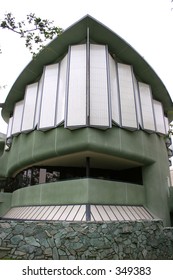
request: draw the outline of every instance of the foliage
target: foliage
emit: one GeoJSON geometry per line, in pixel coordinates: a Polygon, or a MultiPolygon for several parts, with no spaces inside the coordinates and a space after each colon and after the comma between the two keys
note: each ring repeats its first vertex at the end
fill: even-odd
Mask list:
{"type": "Polygon", "coordinates": [[[27,15],[25,20],[22,20],[18,22],[12,14],[13,13],[6,13],[3,20],[0,20],[0,28],[9,30],[10,31],[17,33],[20,37],[25,39],[25,45],[29,50],[34,57],[43,47],[48,40],[52,40],[55,36],[59,36],[63,31],[62,28],[54,26],[52,21],[50,21],[46,19],[42,19],[38,17],[33,13],[31,13],[27,15]],[[36,53],[34,50],[34,46],[36,46],[36,53]]]}

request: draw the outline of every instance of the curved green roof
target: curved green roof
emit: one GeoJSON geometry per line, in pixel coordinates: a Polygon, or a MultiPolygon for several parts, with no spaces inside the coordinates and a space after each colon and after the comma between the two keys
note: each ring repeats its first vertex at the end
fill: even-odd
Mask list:
{"type": "Polygon", "coordinates": [[[134,72],[140,81],[150,84],[154,98],[162,103],[164,108],[164,112],[168,115],[169,119],[173,120],[173,104],[169,94],[164,84],[148,63],[125,41],[111,30],[90,16],[87,15],[67,29],[58,37],[53,40],[26,66],[13,85],[7,97],[2,110],[2,117],[7,121],[13,111],[15,103],[24,98],[25,89],[26,85],[33,83],[39,79],[45,65],[53,63],[62,57],[67,51],[69,45],[80,43],[87,39],[87,28],[89,28],[90,40],[99,44],[107,44],[110,52],[115,55],[122,62],[128,64],[133,65],[134,72]]]}

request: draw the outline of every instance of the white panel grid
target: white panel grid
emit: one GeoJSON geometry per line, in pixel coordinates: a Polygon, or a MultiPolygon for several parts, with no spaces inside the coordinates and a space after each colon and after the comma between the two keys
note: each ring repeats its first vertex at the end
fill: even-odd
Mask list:
{"type": "Polygon", "coordinates": [[[131,66],[120,63],[116,63],[108,52],[105,45],[90,44],[90,63],[88,63],[88,57],[86,51],[86,44],[70,46],[69,59],[69,69],[67,69],[68,65],[67,59],[68,55],[65,56],[60,63],[49,65],[45,67],[44,72],[39,82],[31,85],[27,85],[24,101],[17,102],[14,111],[13,117],[10,118],[7,133],[7,138],[22,132],[28,132],[36,128],[37,124],[39,130],[47,130],[64,123],[64,116],[66,117],[65,126],[72,129],[79,127],[88,125],[88,122],[86,114],[88,109],[89,117],[89,125],[99,128],[107,128],[111,126],[110,121],[111,115],[113,122],[120,126],[134,130],[142,128],[147,131],[155,131],[162,134],[167,134],[169,127],[168,120],[164,116],[162,104],[157,101],[152,99],[152,95],[150,86],[141,82],[137,82],[132,70],[131,66]],[[87,88],[90,91],[87,103],[87,88]],[[69,71],[69,77],[66,79],[67,71],[69,71]]]}
{"type": "Polygon", "coordinates": [[[118,72],[119,84],[120,96],[121,112],[122,126],[128,128],[133,129],[137,129],[138,127],[137,122],[136,111],[136,107],[135,100],[133,83],[132,72],[131,66],[119,63],[118,64],[118,72]]]}
{"type": "Polygon", "coordinates": [[[16,135],[21,132],[21,126],[23,115],[23,110],[24,102],[23,100],[18,102],[17,102],[15,106],[13,118],[12,133],[12,135],[16,135]]]}
{"type": "Polygon", "coordinates": [[[60,62],[59,78],[58,93],[56,117],[56,125],[57,125],[61,124],[64,120],[65,108],[65,102],[66,86],[66,82],[67,64],[67,54],[62,61],[61,60],[61,64],[60,62]]]}
{"type": "Polygon", "coordinates": [[[146,84],[139,82],[139,89],[141,104],[142,113],[143,125],[144,129],[148,130],[149,131],[155,131],[155,124],[154,117],[153,106],[153,102],[151,94],[150,86],[146,84]]]}
{"type": "Polygon", "coordinates": [[[23,119],[22,124],[22,132],[26,132],[30,131],[34,129],[34,121],[36,106],[37,93],[38,87],[38,83],[33,83],[35,84],[28,85],[25,92],[24,105],[23,119]]]}
{"type": "Polygon", "coordinates": [[[155,118],[156,126],[156,130],[158,133],[165,134],[165,126],[164,117],[162,105],[159,101],[153,100],[154,110],[155,118]]]}
{"type": "Polygon", "coordinates": [[[59,63],[51,65],[45,67],[44,75],[43,88],[41,106],[40,116],[39,125],[39,129],[42,130],[46,130],[55,126],[55,113],[57,97],[58,76],[59,68],[59,63]]]}
{"type": "Polygon", "coordinates": [[[109,120],[108,101],[109,103],[108,96],[108,78],[107,73],[108,69],[107,64],[107,58],[106,47],[102,45],[97,45],[91,44],[90,47],[90,125],[92,126],[109,127],[110,125],[109,120]]]}
{"type": "Polygon", "coordinates": [[[13,118],[12,116],[9,120],[7,130],[7,139],[11,137],[12,132],[12,128],[13,118]]]}
{"type": "Polygon", "coordinates": [[[68,106],[67,111],[67,117],[66,126],[70,128],[71,127],[72,128],[78,126],[86,126],[86,45],[78,45],[76,46],[72,46],[70,50],[70,62],[69,77],[68,98],[67,102],[68,106]]]}
{"type": "Polygon", "coordinates": [[[142,117],[141,110],[141,106],[140,102],[139,93],[138,84],[135,76],[134,75],[133,73],[134,90],[135,96],[136,105],[137,117],[138,123],[138,127],[141,126],[139,127],[143,128],[142,117]]]}
{"type": "Polygon", "coordinates": [[[110,74],[110,82],[111,100],[112,118],[113,122],[114,122],[119,125],[121,124],[120,115],[120,102],[119,98],[118,83],[117,74],[116,63],[114,59],[113,59],[110,54],[109,56],[110,74]]]}
{"type": "Polygon", "coordinates": [[[165,133],[168,134],[169,130],[169,122],[167,117],[164,117],[165,127],[165,131],[166,129],[165,133]]]}
{"type": "Polygon", "coordinates": [[[38,91],[37,95],[36,108],[35,117],[34,124],[34,128],[37,127],[39,120],[40,116],[41,100],[42,96],[43,82],[43,75],[42,75],[38,84],[38,91]]]}

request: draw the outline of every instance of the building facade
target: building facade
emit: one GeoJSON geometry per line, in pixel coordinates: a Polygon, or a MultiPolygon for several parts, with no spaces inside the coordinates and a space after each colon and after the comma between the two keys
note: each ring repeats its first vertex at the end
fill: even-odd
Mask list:
{"type": "Polygon", "coordinates": [[[6,139],[1,141],[0,172],[0,184],[1,188],[0,201],[0,214],[2,218],[32,220],[103,221],[149,219],[158,218],[163,220],[165,225],[170,225],[170,215],[171,211],[170,200],[169,159],[172,154],[170,148],[171,142],[169,136],[169,123],[172,119],[173,104],[167,90],[158,76],[143,58],[129,45],[115,33],[90,16],[86,16],[70,27],[60,36],[54,40],[28,64],[15,82],[8,95],[2,110],[2,116],[8,124],[8,129],[6,139]]]}

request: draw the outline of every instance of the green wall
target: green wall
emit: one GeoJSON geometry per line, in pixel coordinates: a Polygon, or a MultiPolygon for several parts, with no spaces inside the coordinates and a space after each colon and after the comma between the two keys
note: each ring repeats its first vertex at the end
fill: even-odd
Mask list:
{"type": "Polygon", "coordinates": [[[13,194],[9,193],[0,192],[0,217],[6,213],[10,208],[11,206],[11,201],[12,195],[13,194]]]}
{"type": "Polygon", "coordinates": [[[149,142],[147,133],[140,131],[131,132],[115,127],[104,131],[92,128],[84,128],[71,131],[62,127],[58,127],[49,131],[43,132],[36,130],[27,134],[21,134],[13,138],[12,145],[10,151],[6,151],[0,159],[0,164],[4,167],[0,171],[0,176],[11,176],[30,165],[35,165],[39,162],[46,159],[87,151],[93,151],[99,153],[106,154],[131,160],[136,161],[142,164],[148,164],[154,162],[150,152],[150,139],[149,142]]]}
{"type": "MultiPolygon", "coordinates": [[[[45,160],[66,155],[72,157],[75,152],[82,156],[82,152],[94,152],[103,155],[110,155],[113,157],[135,161],[143,166],[143,182],[144,190],[143,199],[139,200],[145,202],[145,206],[159,218],[163,219],[166,225],[170,224],[169,212],[168,189],[167,177],[169,177],[168,157],[163,135],[162,137],[154,133],[150,134],[141,130],[132,132],[127,130],[116,127],[104,131],[92,128],[84,128],[72,131],[61,127],[59,127],[46,132],[36,131],[14,137],[10,151],[4,153],[0,159],[0,163],[1,167],[0,172],[0,177],[9,176],[15,176],[19,171],[31,166],[36,165],[45,160]]],[[[58,199],[61,203],[68,203],[70,198],[71,191],[76,188],[77,194],[72,203],[83,203],[82,199],[87,200],[87,197],[90,197],[90,201],[94,200],[97,203],[126,203],[126,193],[124,186],[121,191],[116,187],[116,195],[111,196],[112,190],[109,184],[104,182],[106,188],[102,187],[102,182],[96,181],[92,188],[87,186],[86,182],[81,182],[81,187],[77,184],[73,186],[76,183],[62,182],[64,190],[67,194],[63,201],[58,199]],[[90,195],[86,196],[89,189],[90,195]],[[98,191],[102,190],[102,195],[98,191]]],[[[18,201],[22,201],[19,197],[19,193],[23,194],[23,203],[36,204],[42,203],[37,192],[38,191],[45,203],[47,203],[47,196],[43,199],[45,190],[56,202],[57,197],[53,197],[55,189],[51,188],[48,192],[48,184],[36,188],[32,187],[16,191],[13,196],[13,205],[19,205],[18,201]]],[[[130,191],[128,200],[131,204],[135,203],[135,197],[141,196],[138,192],[140,187],[135,189],[130,198],[130,191]]]]}
{"type": "Polygon", "coordinates": [[[81,204],[85,203],[108,204],[138,205],[143,205],[145,201],[144,187],[140,185],[130,184],[119,182],[113,182],[104,180],[90,179],[77,179],[79,180],[74,180],[59,182],[50,183],[37,185],[16,190],[12,196],[12,206],[40,205],[47,205],[70,204],[81,204]]]}
{"type": "Polygon", "coordinates": [[[144,186],[146,190],[146,204],[149,209],[159,218],[164,220],[165,225],[169,225],[170,221],[169,198],[169,192],[168,179],[170,175],[169,168],[168,163],[167,165],[168,159],[167,152],[165,146],[165,144],[162,138],[155,134],[154,133],[150,139],[151,147],[150,152],[152,156],[155,161],[153,164],[143,167],[143,180],[144,186]]]}

